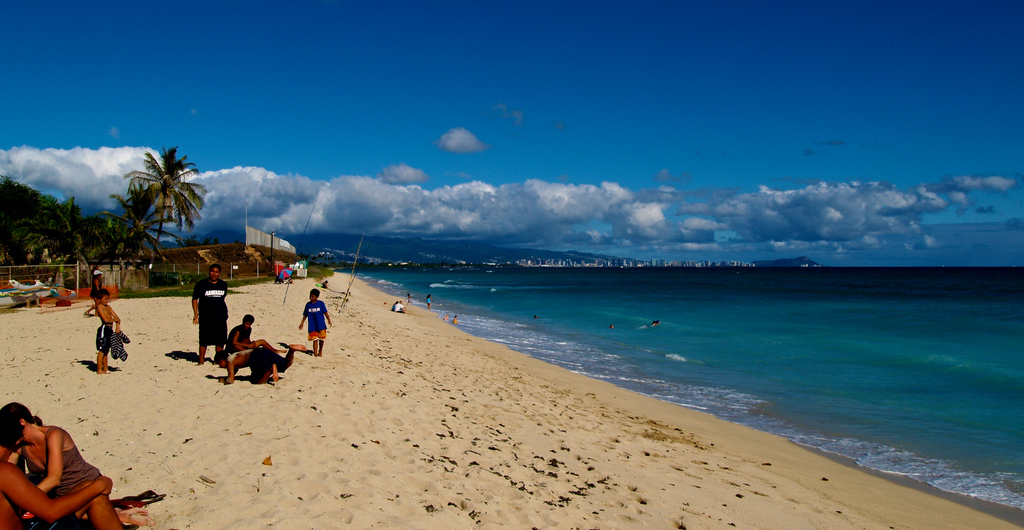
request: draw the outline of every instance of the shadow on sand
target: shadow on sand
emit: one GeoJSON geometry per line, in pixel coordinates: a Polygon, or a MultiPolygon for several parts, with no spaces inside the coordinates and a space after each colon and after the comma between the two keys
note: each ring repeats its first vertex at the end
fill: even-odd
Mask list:
{"type": "MultiPolygon", "coordinates": [[[[78,363],[87,367],[91,371],[95,373],[97,369],[97,365],[95,361],[85,360],[79,360],[78,363]]],[[[108,366],[109,372],[118,372],[122,369],[117,367],[112,366],[108,366]]]]}
{"type": "Polygon", "coordinates": [[[197,352],[192,352],[180,351],[176,350],[165,354],[165,356],[174,360],[184,360],[193,363],[198,363],[199,358],[197,352]]]}

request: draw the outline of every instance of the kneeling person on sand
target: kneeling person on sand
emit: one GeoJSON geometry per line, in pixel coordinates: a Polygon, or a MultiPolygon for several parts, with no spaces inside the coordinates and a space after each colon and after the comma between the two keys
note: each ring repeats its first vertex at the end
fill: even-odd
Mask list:
{"type": "Polygon", "coordinates": [[[284,372],[293,364],[295,351],[307,351],[304,345],[289,345],[285,358],[268,348],[260,346],[253,349],[230,354],[226,363],[227,377],[224,384],[232,384],[235,379],[236,370],[248,366],[251,371],[251,382],[255,384],[266,384],[271,378],[276,383],[279,379],[279,375],[284,372]]]}

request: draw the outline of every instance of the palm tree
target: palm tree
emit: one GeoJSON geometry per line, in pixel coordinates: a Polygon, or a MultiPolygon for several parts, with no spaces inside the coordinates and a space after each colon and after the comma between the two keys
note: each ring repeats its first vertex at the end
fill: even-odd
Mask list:
{"type": "Polygon", "coordinates": [[[44,255],[53,263],[60,265],[61,279],[63,275],[63,266],[69,259],[74,258],[85,261],[85,253],[100,238],[100,220],[97,216],[83,217],[80,208],[71,197],[62,203],[53,196],[42,196],[37,214],[32,219],[23,219],[13,235],[23,239],[28,247],[34,252],[37,259],[41,259],[44,255]]]}
{"type": "Polygon", "coordinates": [[[24,238],[16,236],[15,232],[25,219],[34,218],[42,200],[42,194],[30,187],[12,180],[5,176],[0,176],[0,263],[26,264],[29,250],[24,238]]]}
{"type": "Polygon", "coordinates": [[[199,211],[203,206],[206,187],[190,181],[199,174],[194,163],[187,162],[187,155],[177,159],[176,146],[169,149],[163,148],[159,160],[147,151],[144,160],[145,171],[132,171],[124,176],[130,180],[130,184],[146,191],[154,204],[159,218],[157,233],[158,238],[164,234],[163,227],[166,221],[173,221],[180,231],[185,226],[190,232],[194,227],[194,221],[200,218],[199,211]]]}
{"type": "Polygon", "coordinates": [[[130,183],[126,197],[116,194],[109,196],[117,202],[123,214],[117,215],[107,211],[100,213],[107,218],[105,233],[107,237],[106,254],[112,258],[117,258],[123,267],[126,260],[137,258],[145,249],[158,250],[161,246],[158,226],[165,222],[173,222],[172,218],[159,216],[159,212],[153,208],[153,199],[146,189],[130,183]]]}

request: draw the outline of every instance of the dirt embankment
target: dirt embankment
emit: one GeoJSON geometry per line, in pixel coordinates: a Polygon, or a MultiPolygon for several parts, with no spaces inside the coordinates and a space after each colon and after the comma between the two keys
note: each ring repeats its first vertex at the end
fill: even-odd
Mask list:
{"type": "MultiPolygon", "coordinates": [[[[191,267],[198,263],[198,269],[204,272],[209,264],[217,263],[224,267],[235,266],[234,275],[255,275],[257,268],[257,263],[261,275],[271,270],[271,249],[265,246],[251,245],[247,246],[241,243],[208,245],[161,250],[160,254],[164,264],[175,264],[180,267],[187,266],[191,267]]],[[[273,249],[273,261],[280,261],[290,265],[300,259],[296,254],[278,249],[273,249]]],[[[161,262],[157,260],[153,267],[159,267],[161,262]]]]}

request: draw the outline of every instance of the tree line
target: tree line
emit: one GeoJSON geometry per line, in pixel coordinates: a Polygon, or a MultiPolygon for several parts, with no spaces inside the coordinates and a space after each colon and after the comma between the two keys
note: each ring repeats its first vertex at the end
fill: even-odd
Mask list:
{"type": "Polygon", "coordinates": [[[62,200],[0,175],[0,264],[21,265],[50,264],[62,266],[75,261],[117,262],[123,267],[142,259],[153,259],[166,241],[179,242],[181,237],[164,229],[173,226],[180,230],[192,231],[204,205],[205,187],[190,180],[199,175],[195,164],[187,161],[187,156],[178,157],[177,147],[162,148],[159,158],[150,153],[145,154],[142,170],[132,171],[123,176],[128,182],[126,193],[109,195],[117,205],[116,212],[105,211],[86,217],[72,196],[62,200]]]}

